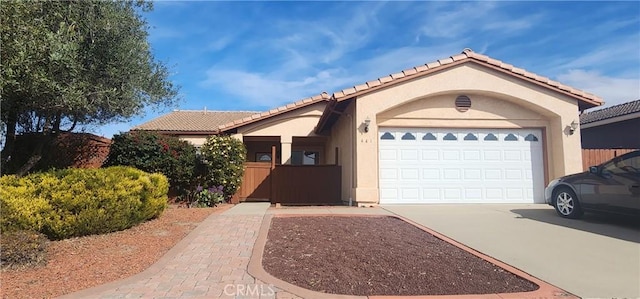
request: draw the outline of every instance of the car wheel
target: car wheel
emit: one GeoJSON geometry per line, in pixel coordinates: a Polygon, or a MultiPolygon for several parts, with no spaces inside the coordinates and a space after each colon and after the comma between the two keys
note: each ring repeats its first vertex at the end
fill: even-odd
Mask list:
{"type": "Polygon", "coordinates": [[[568,218],[574,219],[579,218],[583,215],[581,208],[576,195],[573,191],[567,188],[560,188],[554,192],[554,206],[558,214],[563,217],[568,218]]]}

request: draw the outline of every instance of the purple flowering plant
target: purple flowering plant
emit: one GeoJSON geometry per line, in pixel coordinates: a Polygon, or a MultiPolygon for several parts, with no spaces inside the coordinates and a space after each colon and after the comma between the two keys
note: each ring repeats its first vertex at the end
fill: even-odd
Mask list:
{"type": "Polygon", "coordinates": [[[181,199],[186,202],[189,207],[214,207],[223,202],[224,198],[223,186],[217,186],[206,188],[199,184],[194,191],[190,191],[185,194],[181,199]]]}

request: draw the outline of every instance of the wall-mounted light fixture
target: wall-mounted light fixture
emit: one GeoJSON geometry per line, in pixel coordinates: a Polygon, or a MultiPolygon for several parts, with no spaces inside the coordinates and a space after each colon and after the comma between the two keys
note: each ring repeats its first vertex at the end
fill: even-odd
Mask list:
{"type": "Polygon", "coordinates": [[[369,132],[369,126],[371,122],[370,118],[368,116],[364,121],[364,128],[363,126],[364,132],[369,132]]]}
{"type": "Polygon", "coordinates": [[[579,124],[579,123],[574,120],[573,120],[569,126],[569,135],[573,135],[576,129],[578,128],[579,124]]]}

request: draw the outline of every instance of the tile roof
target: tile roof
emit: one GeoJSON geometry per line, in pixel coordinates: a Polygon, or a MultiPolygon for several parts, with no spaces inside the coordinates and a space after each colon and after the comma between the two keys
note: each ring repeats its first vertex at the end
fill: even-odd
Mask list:
{"type": "Polygon", "coordinates": [[[459,64],[464,62],[471,61],[500,70],[529,81],[542,85],[573,97],[588,103],[592,106],[597,106],[602,104],[602,99],[592,94],[576,89],[525,70],[489,57],[485,55],[476,53],[467,48],[460,54],[455,55],[396,73],[359,85],[339,91],[332,95],[337,100],[349,98],[380,88],[382,88],[407,79],[416,77],[459,64]]]}
{"type": "Polygon", "coordinates": [[[300,100],[296,102],[292,103],[276,108],[263,112],[245,116],[225,123],[218,126],[217,129],[221,131],[225,131],[229,130],[268,118],[284,113],[314,104],[318,102],[324,101],[328,101],[330,98],[326,92],[322,92],[321,94],[300,100]]]}
{"type": "Polygon", "coordinates": [[[605,108],[598,110],[587,112],[580,115],[580,124],[586,124],[602,120],[613,118],[630,114],[640,112],[640,99],[636,100],[625,103],[605,108]]]}
{"type": "Polygon", "coordinates": [[[217,129],[220,125],[258,113],[254,111],[220,111],[198,110],[176,110],[135,127],[131,130],[147,130],[187,132],[217,133],[217,129]]]}

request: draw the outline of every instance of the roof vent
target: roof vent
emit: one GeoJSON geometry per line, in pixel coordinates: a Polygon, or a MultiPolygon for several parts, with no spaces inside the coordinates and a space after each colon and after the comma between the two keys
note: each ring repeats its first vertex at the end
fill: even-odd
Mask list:
{"type": "Polygon", "coordinates": [[[456,109],[461,112],[465,112],[469,110],[471,106],[471,101],[469,97],[465,95],[461,95],[456,98],[455,103],[456,109]]]}

